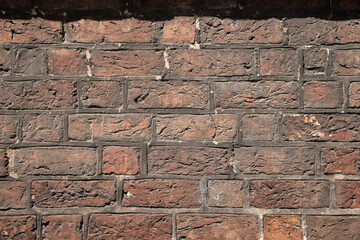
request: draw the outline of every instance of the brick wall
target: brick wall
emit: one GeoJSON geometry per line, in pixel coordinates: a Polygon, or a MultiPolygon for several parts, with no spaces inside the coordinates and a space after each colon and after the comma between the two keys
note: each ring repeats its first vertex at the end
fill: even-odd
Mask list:
{"type": "Polygon", "coordinates": [[[350,0],[284,1],[216,1],[208,0],[165,1],[113,1],[54,1],[0,0],[0,239],[242,239],[246,240],[297,239],[360,239],[360,77],[360,39],[359,2],[350,0]]]}

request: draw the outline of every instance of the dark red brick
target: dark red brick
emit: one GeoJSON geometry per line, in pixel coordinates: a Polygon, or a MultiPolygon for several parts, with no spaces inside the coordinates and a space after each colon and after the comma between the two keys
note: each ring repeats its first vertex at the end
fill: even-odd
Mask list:
{"type": "Polygon", "coordinates": [[[225,114],[219,115],[178,115],[158,116],[156,119],[156,132],[158,140],[165,140],[188,141],[233,141],[236,135],[237,117],[236,115],[225,114]]]}
{"type": "MultiPolygon", "coordinates": [[[[0,143],[13,143],[17,141],[18,137],[18,133],[17,133],[19,122],[18,116],[12,115],[0,115],[0,143]]],[[[0,96],[0,110],[1,108],[1,94],[0,96]]]]}
{"type": "Polygon", "coordinates": [[[274,240],[283,239],[298,240],[302,240],[302,230],[301,221],[299,216],[291,215],[266,215],[264,218],[264,240],[274,240]]]}
{"type": "Polygon", "coordinates": [[[53,49],[48,51],[48,70],[49,74],[58,75],[70,76],[75,75],[86,75],[85,62],[85,58],[84,54],[76,50],[62,49],[53,49]]]}
{"type": "Polygon", "coordinates": [[[272,141],[278,139],[278,132],[277,134],[278,125],[276,116],[268,114],[261,114],[253,115],[245,114],[242,119],[242,135],[243,141],[272,141]]]}
{"type": "Polygon", "coordinates": [[[21,49],[17,51],[16,56],[15,62],[14,69],[15,74],[22,75],[42,75],[46,73],[45,55],[43,51],[38,49],[21,49]]]}
{"type": "Polygon", "coordinates": [[[42,114],[38,115],[24,115],[22,123],[22,135],[23,141],[47,142],[58,142],[62,140],[64,136],[64,118],[59,115],[53,115],[42,114]]]}
{"type": "Polygon", "coordinates": [[[71,140],[88,141],[104,140],[113,141],[117,140],[136,141],[144,141],[150,139],[151,135],[151,118],[149,115],[127,114],[121,114],[117,115],[113,114],[101,115],[96,115],[81,114],[77,115],[69,115],[69,136],[71,140]]]}
{"type": "Polygon", "coordinates": [[[250,182],[250,193],[249,202],[252,207],[269,209],[270,208],[282,208],[280,209],[289,208],[325,208],[330,206],[330,190],[329,183],[325,181],[314,181],[306,180],[308,181],[296,180],[255,180],[250,182]]]}
{"type": "Polygon", "coordinates": [[[224,0],[220,1],[214,0],[204,0],[204,5],[206,9],[230,9],[237,8],[237,1],[235,0],[224,0]]]}
{"type": "Polygon", "coordinates": [[[56,0],[39,0],[38,2],[40,10],[41,9],[47,11],[64,11],[68,10],[70,11],[79,10],[83,11],[90,10],[111,10],[118,9],[119,7],[118,1],[114,0],[105,0],[101,1],[91,0],[64,0],[60,2],[56,0]]]}
{"type": "Polygon", "coordinates": [[[275,75],[288,76],[297,76],[298,70],[298,62],[297,51],[292,49],[282,49],[276,48],[278,49],[264,49],[260,50],[260,74],[263,76],[271,76],[275,75]]]}
{"type": "Polygon", "coordinates": [[[9,172],[8,170],[9,160],[5,150],[1,149],[0,150],[0,177],[4,177],[8,176],[9,172]]]}
{"type": "Polygon", "coordinates": [[[235,173],[254,174],[280,174],[287,175],[291,174],[306,175],[314,175],[315,151],[311,148],[289,147],[243,147],[235,149],[235,156],[234,169],[235,173]]]}
{"type": "Polygon", "coordinates": [[[176,180],[156,180],[149,179],[145,180],[133,180],[125,181],[123,190],[124,192],[122,204],[126,207],[149,207],[172,208],[197,207],[201,207],[201,199],[200,184],[198,181],[176,180]]]}
{"type": "Polygon", "coordinates": [[[360,181],[337,181],[336,184],[336,203],[337,207],[342,208],[360,208],[360,181]]]}
{"type": "MultiPolygon", "coordinates": [[[[0,48],[0,74],[8,74],[10,73],[11,65],[11,54],[10,50],[2,48],[0,48]]],[[[1,36],[0,38],[1,40],[1,36]]]]}
{"type": "Polygon", "coordinates": [[[34,181],[32,184],[32,202],[36,207],[49,208],[57,208],[80,207],[102,207],[113,204],[116,200],[116,196],[115,181],[67,181],[49,180],[47,181],[34,181]]]}
{"type": "Polygon", "coordinates": [[[335,50],[333,53],[333,69],[332,74],[336,75],[345,76],[351,76],[360,75],[360,50],[335,50]]]}
{"type": "Polygon", "coordinates": [[[171,228],[171,215],[155,214],[147,214],[149,215],[141,214],[97,214],[90,216],[88,231],[88,239],[94,240],[109,239],[121,239],[126,240],[141,239],[145,240],[162,239],[170,239],[172,231],[171,228]]]}
{"type": "Polygon", "coordinates": [[[132,147],[110,146],[104,148],[103,153],[103,166],[102,164],[104,174],[113,174],[130,175],[134,175],[139,173],[140,169],[139,165],[140,157],[140,153],[138,148],[132,147]]]}
{"type": "Polygon", "coordinates": [[[342,103],[342,94],[343,90],[342,87],[342,83],[332,82],[309,82],[304,84],[303,88],[304,94],[304,107],[309,108],[337,108],[341,107],[342,103]]]}
{"type": "Polygon", "coordinates": [[[96,149],[80,147],[30,147],[28,148],[21,148],[10,150],[8,151],[10,159],[14,166],[13,169],[13,173],[20,176],[27,175],[94,175],[96,171],[97,158],[96,149]]]}
{"type": "Polygon", "coordinates": [[[351,10],[360,9],[360,2],[351,0],[342,0],[338,2],[338,6],[340,9],[347,10],[351,10]]]}
{"type": "Polygon", "coordinates": [[[30,216],[0,216],[0,238],[6,240],[35,240],[36,238],[36,216],[28,215],[30,216]]]}
{"type": "Polygon", "coordinates": [[[311,48],[307,48],[303,50],[304,60],[304,70],[305,74],[324,74],[326,70],[328,61],[328,54],[329,50],[324,48],[312,47],[311,48]]]}
{"type": "Polygon", "coordinates": [[[169,146],[160,146],[156,147],[151,147],[149,150],[147,162],[148,162],[148,174],[162,174],[185,175],[192,175],[196,176],[209,175],[225,175],[229,174],[230,151],[226,149],[202,147],[185,147],[175,146],[177,147],[169,146]]]}
{"type": "Polygon", "coordinates": [[[193,4],[194,0],[174,0],[170,1],[166,0],[133,0],[132,3],[133,9],[139,11],[144,11],[165,10],[176,10],[174,9],[181,10],[189,10],[193,8],[193,4]]]}
{"type": "Polygon", "coordinates": [[[203,239],[222,240],[226,239],[227,240],[240,238],[244,240],[254,240],[258,239],[258,220],[256,216],[248,215],[222,214],[212,214],[214,215],[206,214],[181,214],[176,217],[177,225],[177,235],[179,239],[187,239],[192,240],[203,239]]]}
{"type": "Polygon", "coordinates": [[[349,89],[349,107],[354,108],[360,107],[360,82],[354,82],[350,84],[349,89]]]}
{"type": "Polygon", "coordinates": [[[0,181],[0,210],[17,209],[22,209],[26,208],[28,200],[28,192],[26,189],[26,184],[25,182],[13,181],[0,181]]]}
{"type": "Polygon", "coordinates": [[[174,80],[176,81],[130,81],[128,84],[128,107],[134,109],[143,109],[176,108],[207,109],[209,102],[209,84],[192,81],[188,82],[174,80]]]}
{"type": "Polygon", "coordinates": [[[323,148],[321,152],[322,154],[321,158],[322,160],[321,167],[322,165],[322,171],[326,174],[358,174],[358,170],[357,165],[360,158],[360,152],[358,149],[350,148],[323,148]]]}
{"type": "Polygon", "coordinates": [[[122,107],[123,99],[122,87],[122,83],[117,81],[83,81],[81,89],[81,98],[84,108],[116,108],[120,109],[122,107]]]}
{"type": "Polygon", "coordinates": [[[242,181],[234,180],[210,180],[208,183],[208,205],[218,207],[243,207],[244,199],[244,186],[242,181]]]}
{"type": "Polygon", "coordinates": [[[33,5],[33,1],[31,0],[0,0],[0,9],[22,9],[31,8],[33,5]]]}
{"type": "Polygon", "coordinates": [[[165,22],[164,25],[162,33],[160,38],[160,42],[165,43],[194,43],[195,39],[195,18],[191,17],[176,17],[173,19],[165,22]]]}
{"type": "Polygon", "coordinates": [[[328,3],[329,4],[327,0],[291,0],[282,1],[260,0],[244,0],[243,2],[242,0],[243,7],[246,9],[259,9],[257,10],[265,9],[268,11],[272,11],[269,9],[276,9],[280,8],[285,11],[285,10],[307,8],[315,7],[320,8],[324,8],[328,7],[328,3]]]}
{"type": "Polygon", "coordinates": [[[254,50],[244,49],[230,50],[174,50],[169,53],[169,66],[170,64],[169,74],[176,77],[183,76],[238,76],[251,75],[255,73],[254,50]]]}
{"type": "Polygon", "coordinates": [[[43,216],[42,221],[42,239],[46,240],[57,239],[82,239],[82,215],[52,215],[50,216],[43,216]]]}

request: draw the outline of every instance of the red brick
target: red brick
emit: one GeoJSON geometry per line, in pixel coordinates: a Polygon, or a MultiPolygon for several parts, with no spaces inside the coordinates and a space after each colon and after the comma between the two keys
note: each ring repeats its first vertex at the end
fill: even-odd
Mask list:
{"type": "Polygon", "coordinates": [[[76,50],[60,49],[53,49],[48,51],[48,70],[49,74],[58,75],[70,76],[75,75],[83,75],[86,73],[85,68],[85,61],[84,54],[76,50]]]}
{"type": "Polygon", "coordinates": [[[336,183],[336,201],[337,207],[342,208],[360,208],[360,181],[339,181],[337,182],[336,183]]]}
{"type": "Polygon", "coordinates": [[[349,89],[349,107],[356,108],[356,107],[360,107],[360,82],[354,82],[350,84],[349,89]]]}
{"type": "Polygon", "coordinates": [[[283,117],[283,139],[291,141],[341,141],[339,142],[348,141],[360,141],[360,117],[357,115],[346,114],[342,115],[336,115],[306,114],[284,114],[283,117]]]}
{"type": "Polygon", "coordinates": [[[67,41],[73,42],[90,43],[94,42],[98,43],[105,42],[150,42],[151,38],[151,21],[146,21],[140,20],[133,18],[126,18],[128,19],[118,20],[114,19],[110,20],[101,20],[83,19],[76,21],[68,23],[65,28],[67,29],[66,36],[67,41]]]}
{"type": "Polygon", "coordinates": [[[30,216],[0,216],[0,238],[6,240],[10,239],[19,240],[35,240],[36,238],[36,216],[28,215],[30,216]]]}
{"type": "Polygon", "coordinates": [[[279,109],[277,108],[293,109],[298,107],[298,85],[296,82],[274,81],[261,81],[259,82],[219,82],[215,83],[215,106],[226,109],[237,108],[243,108],[248,109],[252,108],[263,109],[279,109]]]}
{"type": "Polygon", "coordinates": [[[36,207],[49,208],[83,207],[102,207],[113,204],[116,199],[115,181],[67,181],[49,180],[47,181],[34,181],[32,184],[32,202],[36,207]]]}
{"type": "Polygon", "coordinates": [[[322,160],[321,167],[322,165],[322,171],[326,174],[358,174],[357,163],[360,158],[360,151],[356,149],[352,148],[323,148],[321,152],[322,154],[321,158],[322,160]]]}
{"type": "Polygon", "coordinates": [[[251,75],[255,73],[254,51],[249,49],[232,49],[230,50],[174,50],[169,53],[169,63],[170,65],[169,74],[176,77],[183,76],[238,76],[251,75]]]}
{"type": "Polygon", "coordinates": [[[112,141],[116,140],[137,141],[144,141],[150,139],[151,135],[151,117],[147,115],[140,115],[136,114],[132,115],[128,114],[121,114],[117,115],[113,114],[103,115],[93,115],[82,114],[78,115],[69,115],[69,137],[73,140],[86,141],[105,140],[112,141]]]}
{"type": "Polygon", "coordinates": [[[311,48],[307,48],[303,50],[304,60],[304,70],[305,74],[324,74],[326,70],[328,58],[328,49],[322,48],[313,47],[311,48]]]}
{"type": "Polygon", "coordinates": [[[276,116],[267,114],[261,114],[253,115],[245,114],[242,119],[242,135],[243,141],[272,141],[277,139],[278,137],[277,131],[278,127],[278,123],[276,116]]]}
{"type": "Polygon", "coordinates": [[[132,3],[134,10],[140,11],[144,11],[165,10],[175,10],[173,9],[182,10],[188,10],[193,9],[193,4],[194,0],[174,0],[170,1],[166,0],[133,0],[132,3]]]}
{"type": "Polygon", "coordinates": [[[82,216],[78,215],[53,215],[51,216],[43,216],[42,221],[42,239],[46,240],[55,239],[82,239],[82,216]]]}
{"type": "Polygon", "coordinates": [[[342,93],[343,91],[341,83],[333,82],[309,82],[304,84],[303,88],[304,94],[304,107],[309,108],[337,108],[341,107],[342,103],[342,93]]]}
{"type": "Polygon", "coordinates": [[[347,76],[351,76],[360,75],[360,50],[335,50],[333,53],[333,69],[332,74],[334,75],[347,76]]]}
{"type": "Polygon", "coordinates": [[[81,88],[81,97],[82,103],[85,108],[119,108],[122,106],[123,100],[122,87],[122,83],[117,81],[83,81],[81,88]]]}
{"type": "Polygon", "coordinates": [[[230,9],[237,8],[237,1],[235,0],[224,0],[220,1],[214,0],[204,0],[204,5],[206,9],[230,9]]]}
{"type": "Polygon", "coordinates": [[[89,225],[89,230],[88,239],[94,240],[109,239],[120,239],[127,240],[140,239],[144,240],[163,239],[171,239],[171,216],[160,214],[147,214],[149,215],[141,214],[97,214],[90,216],[89,225]]]}
{"type": "Polygon", "coordinates": [[[33,1],[31,0],[0,0],[0,8],[3,9],[16,9],[27,8],[31,8],[33,4],[32,5],[33,1]]]}
{"type": "Polygon", "coordinates": [[[212,180],[208,182],[208,205],[218,207],[243,207],[244,197],[244,187],[242,181],[234,180],[212,180]]]}
{"type": "Polygon", "coordinates": [[[332,21],[324,20],[316,18],[300,18],[296,19],[294,18],[285,22],[286,27],[287,26],[289,34],[289,44],[300,45],[304,44],[308,45],[319,44],[323,45],[334,44],[358,43],[360,42],[359,38],[360,30],[359,20],[341,21],[332,21]]]}
{"type": "MultiPolygon", "coordinates": [[[[11,54],[10,50],[2,48],[0,48],[0,74],[8,74],[10,73],[11,65],[11,54]]],[[[1,36],[0,38],[1,40],[1,36]]]]}
{"type": "Polygon", "coordinates": [[[96,76],[112,77],[113,76],[144,76],[159,75],[162,73],[164,66],[164,62],[163,53],[159,51],[148,51],[139,50],[135,51],[108,52],[93,51],[92,55],[93,73],[96,76]]]}
{"type": "Polygon", "coordinates": [[[4,177],[8,176],[8,168],[9,160],[5,150],[1,149],[0,150],[0,177],[4,177]]]}
{"type": "Polygon", "coordinates": [[[22,209],[26,208],[28,199],[27,195],[28,196],[26,188],[26,183],[24,182],[12,181],[0,181],[0,208],[1,210],[14,209],[22,209]]]}
{"type": "Polygon", "coordinates": [[[65,0],[58,2],[60,1],[54,0],[40,0],[38,4],[39,4],[39,8],[46,11],[64,11],[68,10],[69,11],[80,10],[84,11],[89,10],[114,10],[119,8],[118,4],[116,0],[105,0],[101,1],[91,0],[65,0]]]}
{"type": "MultiPolygon", "coordinates": [[[[18,137],[18,136],[17,132],[19,123],[18,122],[18,116],[12,115],[0,115],[0,143],[13,143],[17,141],[18,137]]],[[[0,96],[0,110],[1,108],[1,102],[2,104],[1,97],[2,93],[0,96]]]]}
{"type": "Polygon", "coordinates": [[[197,207],[201,207],[201,198],[200,185],[198,181],[170,180],[157,180],[148,179],[144,180],[133,180],[125,181],[123,192],[124,192],[122,204],[126,207],[149,207],[172,208],[197,207]]]}
{"type": "Polygon", "coordinates": [[[10,161],[14,165],[13,169],[13,173],[20,176],[25,175],[95,175],[96,169],[97,155],[95,149],[80,147],[30,147],[26,148],[23,148],[8,150],[10,161]]]}
{"type": "Polygon", "coordinates": [[[14,70],[15,74],[20,75],[42,75],[46,73],[45,55],[43,51],[39,49],[21,49],[17,51],[15,59],[14,70]]]}
{"type": "Polygon", "coordinates": [[[0,96],[0,109],[13,110],[36,110],[34,109],[43,110],[58,109],[69,110],[76,107],[76,83],[72,81],[60,80],[62,81],[35,81],[13,82],[0,82],[0,88],[2,89],[2,93],[0,96]]]}
{"type": "Polygon", "coordinates": [[[276,19],[262,20],[241,20],[223,19],[206,17],[201,19],[200,24],[201,29],[200,36],[201,43],[210,43],[227,44],[231,43],[240,44],[273,44],[282,43],[284,38],[283,34],[282,25],[281,21],[276,19]]]}
{"type": "Polygon", "coordinates": [[[243,147],[235,149],[235,155],[234,170],[236,173],[253,174],[279,174],[286,175],[290,174],[307,175],[314,175],[315,151],[311,148],[289,147],[243,147]]]}
{"type": "Polygon", "coordinates": [[[61,42],[62,34],[62,25],[61,21],[48,20],[41,18],[32,18],[30,19],[0,19],[0,42],[3,43],[57,43],[61,42]]]}
{"type": "Polygon", "coordinates": [[[58,142],[62,140],[64,136],[64,117],[57,115],[53,115],[41,114],[39,115],[26,115],[23,117],[22,128],[22,133],[23,141],[47,142],[58,142]]]}
{"type": "Polygon", "coordinates": [[[156,121],[156,132],[158,140],[165,140],[188,141],[233,141],[237,133],[237,116],[235,115],[224,114],[220,115],[179,115],[157,116],[156,121]]]}
{"type": "Polygon", "coordinates": [[[258,239],[258,221],[256,216],[246,215],[222,214],[215,214],[211,215],[207,214],[182,214],[176,216],[177,226],[177,233],[178,239],[185,239],[194,240],[201,239],[224,240],[238,239],[240,238],[243,240],[254,240],[258,239]]]}
{"type": "Polygon", "coordinates": [[[182,147],[178,146],[174,147],[170,146],[160,146],[158,147],[151,147],[149,150],[147,162],[148,162],[148,174],[162,174],[185,175],[201,176],[206,175],[225,175],[229,174],[230,151],[226,149],[202,147],[182,147]]]}
{"type": "Polygon", "coordinates": [[[162,33],[160,38],[160,42],[165,43],[194,43],[195,39],[195,19],[192,17],[176,17],[173,19],[165,22],[162,33]]]}
{"type": "Polygon", "coordinates": [[[103,166],[102,164],[104,174],[114,174],[131,175],[138,174],[140,170],[139,166],[140,154],[139,149],[134,147],[109,146],[104,148],[103,153],[103,166]]]}
{"type": "Polygon", "coordinates": [[[311,216],[306,218],[308,228],[307,229],[308,234],[307,239],[312,240],[320,239],[322,240],[349,239],[360,239],[359,225],[360,225],[360,217],[344,216],[311,216]]]}
{"type": "Polygon", "coordinates": [[[296,50],[290,49],[261,49],[260,52],[260,74],[263,76],[281,75],[284,76],[297,76],[298,70],[298,59],[296,50]]]}
{"type": "Polygon", "coordinates": [[[299,216],[293,216],[295,215],[290,216],[282,215],[266,215],[264,219],[264,240],[274,240],[283,239],[298,240],[302,240],[302,230],[300,218],[299,216]]]}
{"type": "Polygon", "coordinates": [[[252,207],[269,209],[270,208],[282,208],[280,209],[289,208],[322,208],[329,207],[330,201],[330,190],[329,183],[324,181],[318,181],[286,180],[255,180],[250,182],[250,193],[249,202],[252,207]]]}
{"type": "Polygon", "coordinates": [[[128,84],[128,108],[139,109],[180,108],[203,109],[207,109],[209,102],[209,84],[192,81],[188,82],[173,80],[175,81],[145,81],[130,81],[128,84]]]}

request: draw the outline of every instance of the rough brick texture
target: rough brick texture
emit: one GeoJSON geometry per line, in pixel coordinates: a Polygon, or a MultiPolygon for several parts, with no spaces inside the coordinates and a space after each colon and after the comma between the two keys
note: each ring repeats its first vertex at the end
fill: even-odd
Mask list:
{"type": "Polygon", "coordinates": [[[83,240],[95,239],[228,240],[349,240],[360,239],[360,36],[360,2],[355,0],[63,0],[0,0],[0,240],[66,239],[83,240]]]}

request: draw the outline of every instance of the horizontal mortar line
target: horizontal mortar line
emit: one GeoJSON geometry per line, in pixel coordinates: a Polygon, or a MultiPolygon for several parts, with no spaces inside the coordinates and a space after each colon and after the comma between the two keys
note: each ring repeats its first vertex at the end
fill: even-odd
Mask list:
{"type": "Polygon", "coordinates": [[[232,148],[233,144],[232,142],[220,142],[216,143],[212,142],[202,142],[182,141],[170,141],[160,140],[156,140],[151,142],[148,145],[148,147],[165,146],[174,146],[193,147],[199,147],[197,148],[204,147],[224,148],[232,148]]]}
{"type": "Polygon", "coordinates": [[[163,78],[163,80],[170,80],[174,79],[179,80],[188,80],[209,81],[219,82],[234,81],[260,81],[264,80],[275,81],[298,81],[297,76],[257,76],[253,75],[243,76],[239,75],[231,76],[175,76],[170,73],[163,78]]]}
{"type": "Polygon", "coordinates": [[[198,109],[192,108],[194,109],[187,108],[183,107],[185,108],[177,108],[169,109],[171,108],[165,109],[155,108],[141,109],[127,108],[127,110],[123,112],[126,113],[145,113],[164,114],[211,114],[215,113],[214,111],[206,109],[198,109]]]}
{"type": "Polygon", "coordinates": [[[320,142],[312,141],[307,142],[301,141],[292,141],[272,142],[267,142],[261,141],[263,142],[242,142],[238,144],[237,143],[234,147],[238,148],[245,147],[304,147],[313,148],[316,146],[329,148],[330,147],[353,147],[358,148],[360,147],[359,142],[324,142],[318,141],[320,142]]]}

